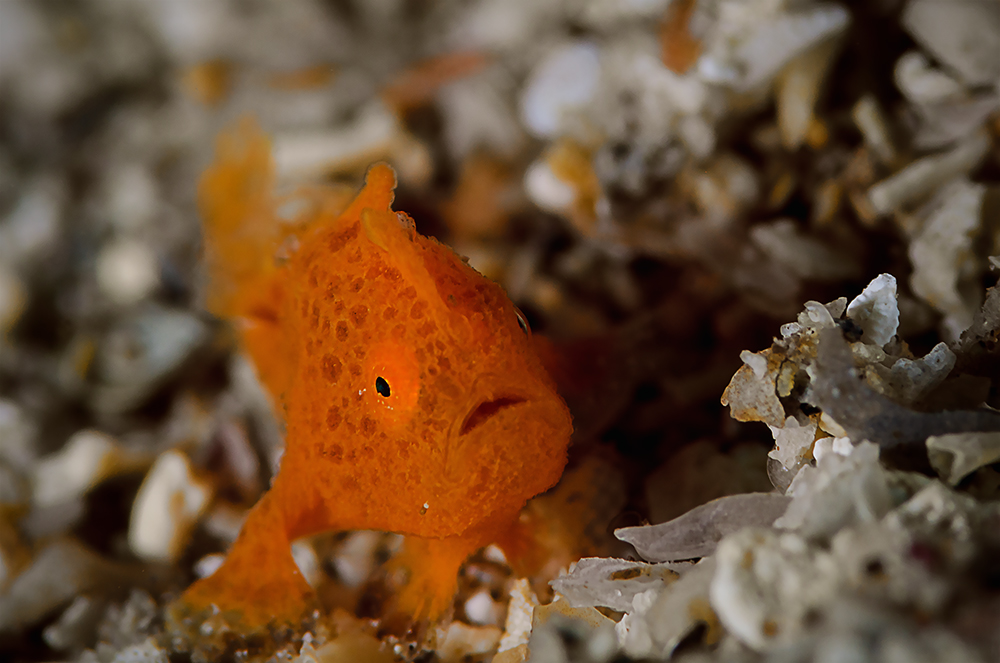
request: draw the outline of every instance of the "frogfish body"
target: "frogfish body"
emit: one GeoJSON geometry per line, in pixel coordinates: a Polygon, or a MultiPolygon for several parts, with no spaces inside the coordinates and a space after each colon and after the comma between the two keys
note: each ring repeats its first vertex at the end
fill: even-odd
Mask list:
{"type": "Polygon", "coordinates": [[[332,190],[303,190],[291,201],[272,196],[273,174],[268,141],[251,123],[245,123],[219,140],[216,161],[204,175],[199,195],[204,224],[209,309],[235,322],[243,345],[286,421],[286,447],[274,483],[250,512],[240,534],[217,572],[194,583],[178,601],[187,610],[222,609],[253,629],[274,621],[294,622],[316,607],[316,599],[292,559],[289,542],[299,537],[330,530],[376,529],[408,535],[403,560],[411,578],[399,600],[400,609],[416,617],[435,618],[449,606],[456,588],[456,572],[467,556],[509,530],[527,500],[555,484],[564,468],[572,427],[570,414],[538,358],[523,320],[500,286],[480,275],[447,247],[416,232],[409,216],[391,209],[396,176],[387,164],[371,166],[364,187],[349,205],[332,190]],[[279,218],[279,208],[292,201],[301,211],[290,223],[279,218]]]}

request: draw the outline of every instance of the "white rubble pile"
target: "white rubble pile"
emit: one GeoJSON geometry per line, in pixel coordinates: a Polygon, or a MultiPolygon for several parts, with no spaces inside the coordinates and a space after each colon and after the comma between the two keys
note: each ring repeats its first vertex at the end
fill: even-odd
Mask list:
{"type": "MultiPolygon", "coordinates": [[[[808,301],[797,322],[786,324],[770,349],[756,353],[745,351],[741,356],[745,364],[734,376],[723,397],[723,403],[730,405],[734,418],[745,421],[762,421],[770,427],[776,446],[769,456],[781,466],[772,468],[772,476],[784,490],[801,468],[810,462],[814,443],[827,436],[842,437],[847,433],[830,412],[805,414],[802,410],[787,413],[781,400],[794,396],[802,403],[816,405],[813,388],[818,377],[817,356],[821,331],[841,328],[847,334],[854,373],[864,378],[864,385],[902,407],[914,407],[932,396],[951,373],[956,363],[956,354],[945,342],[938,343],[923,357],[914,357],[896,334],[900,321],[896,279],[883,273],[872,281],[861,294],[845,306],[843,298],[825,305],[808,301]]],[[[973,321],[971,312],[964,327],[973,321]]]]}
{"type": "MultiPolygon", "coordinates": [[[[576,598],[580,604],[605,606],[625,613],[616,629],[622,651],[633,657],[665,657],[700,624],[706,627],[697,639],[734,653],[742,647],[774,655],[791,651],[817,656],[829,649],[857,647],[868,657],[879,651],[881,638],[893,642],[904,633],[917,630],[919,620],[944,616],[962,580],[989,553],[980,542],[1000,543],[990,524],[1000,515],[995,504],[981,504],[934,481],[901,500],[893,497],[873,444],[851,448],[850,444],[835,443],[820,456],[818,474],[803,473],[793,486],[795,494],[786,514],[771,527],[749,525],[725,536],[697,565],[682,568],[679,578],[667,565],[608,559],[585,560],[553,584],[557,591],[576,598]],[[868,614],[866,621],[845,618],[849,605],[868,614]]],[[[955,660],[979,660],[978,655],[950,630],[934,624],[928,632],[937,661],[947,661],[949,656],[969,656],[955,660]]],[[[659,526],[647,526],[648,538],[653,539],[659,526]]]]}
{"type": "MultiPolygon", "coordinates": [[[[699,161],[712,157],[717,142],[716,124],[735,110],[743,112],[762,105],[774,94],[777,99],[779,125],[785,145],[792,150],[803,142],[810,127],[820,87],[851,19],[846,9],[831,2],[812,2],[715,0],[698,4],[689,27],[701,40],[701,51],[691,69],[680,74],[665,66],[660,56],[661,46],[652,21],[633,22],[609,39],[568,41],[548,48],[532,65],[520,94],[520,119],[533,135],[551,140],[567,137],[593,151],[593,163],[604,189],[615,186],[639,195],[654,179],[674,175],[688,153],[699,161]],[[573,70],[572,77],[561,72],[573,70]]],[[[469,16],[470,25],[478,25],[486,11],[501,13],[495,3],[483,2],[469,16]]],[[[663,3],[636,3],[635,13],[645,16],[663,3]]],[[[529,194],[542,208],[551,208],[550,201],[539,197],[538,187],[526,187],[529,194]]],[[[811,265],[837,265],[837,261],[815,261],[811,265]]],[[[603,13],[598,9],[589,9],[584,17],[603,13]]]]}

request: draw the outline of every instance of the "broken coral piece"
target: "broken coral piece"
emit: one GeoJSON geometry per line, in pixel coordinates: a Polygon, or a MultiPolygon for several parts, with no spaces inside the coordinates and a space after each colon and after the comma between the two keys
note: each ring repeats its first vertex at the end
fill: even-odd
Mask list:
{"type": "Polygon", "coordinates": [[[931,436],[927,438],[926,443],[930,463],[939,476],[951,486],[957,485],[967,476],[981,467],[1000,461],[1000,432],[965,432],[931,436]]]}
{"type": "Polygon", "coordinates": [[[750,493],[722,497],[695,508],[681,516],[666,523],[636,527],[622,528],[615,531],[616,537],[633,545],[642,558],[652,562],[670,562],[704,557],[712,554],[719,542],[730,533],[747,526],[769,526],[784,513],[792,498],[766,493],[750,493]]]}
{"type": "Polygon", "coordinates": [[[881,274],[870,282],[860,294],[849,303],[846,313],[862,331],[862,341],[869,343],[881,348],[893,339],[899,324],[899,311],[896,299],[897,286],[895,277],[889,274],[881,274]]]}
{"type": "Polygon", "coordinates": [[[78,498],[104,481],[114,476],[140,471],[152,463],[153,459],[151,454],[130,449],[111,436],[101,432],[87,429],[79,431],[71,436],[61,450],[42,459],[35,465],[32,479],[34,504],[41,507],[58,505],[78,498]]]}
{"type": "Polygon", "coordinates": [[[957,177],[967,174],[975,168],[987,154],[991,145],[990,137],[983,131],[978,131],[945,152],[929,155],[916,160],[887,178],[869,187],[867,198],[873,212],[879,216],[908,208],[923,200],[957,177]]]}
{"type": "Polygon", "coordinates": [[[973,247],[979,228],[983,201],[986,191],[985,185],[972,183],[967,180],[959,179],[942,189],[932,203],[923,225],[911,242],[908,251],[913,267],[913,272],[910,281],[913,292],[945,316],[942,324],[947,340],[954,341],[970,326],[981,297],[981,290],[970,276],[980,273],[973,268],[977,259],[973,247]]]}
{"type": "Polygon", "coordinates": [[[830,416],[855,443],[865,440],[874,442],[884,449],[922,445],[928,436],[967,431],[1000,431],[1000,414],[987,410],[964,410],[933,412],[915,411],[900,405],[878,393],[858,378],[850,348],[838,329],[827,329],[820,333],[820,340],[810,387],[810,404],[821,408],[826,416],[830,416]]]}
{"type": "Polygon", "coordinates": [[[938,0],[909,0],[901,17],[902,26],[940,62],[959,75],[968,86],[994,85],[1000,78],[1000,8],[995,3],[972,0],[951,0],[945,3],[938,0]]]}
{"type": "Polygon", "coordinates": [[[768,426],[774,438],[775,446],[769,453],[769,457],[781,463],[785,470],[794,473],[805,464],[809,462],[818,429],[818,424],[810,418],[803,417],[806,423],[800,423],[795,417],[788,417],[783,427],[768,426]]]}
{"type": "Polygon", "coordinates": [[[761,421],[776,427],[783,427],[785,419],[785,413],[782,405],[776,394],[776,374],[783,358],[777,356],[769,350],[754,353],[744,350],[739,356],[744,363],[734,376],[725,390],[721,399],[722,405],[730,407],[731,416],[738,421],[761,421]]]}
{"type": "Polygon", "coordinates": [[[553,589],[566,599],[575,608],[602,606],[623,612],[632,610],[634,596],[651,589],[658,590],[676,580],[683,569],[678,565],[658,564],[611,558],[583,558],[574,564],[570,570],[551,582],[553,589]]]}
{"type": "Polygon", "coordinates": [[[768,529],[748,528],[726,539],[720,544],[716,557],[717,570],[712,579],[710,589],[711,605],[727,630],[745,644],[756,651],[766,651],[789,642],[806,629],[815,610],[826,603],[840,584],[840,571],[829,553],[811,547],[797,534],[783,533],[768,529]]]}
{"type": "MultiPolygon", "coordinates": [[[[531,588],[530,581],[526,578],[520,578],[514,581],[509,592],[510,600],[508,606],[503,634],[498,645],[498,655],[507,652],[516,652],[522,649],[525,653],[532,627],[534,611],[539,606],[539,600],[531,588]]],[[[525,661],[526,656],[515,660],[525,661]]],[[[512,653],[509,659],[514,660],[512,653]]]]}
{"type": "Polygon", "coordinates": [[[210,484],[196,477],[186,456],[179,451],[171,450],[163,453],[155,462],[141,485],[134,501],[129,526],[128,539],[130,548],[137,557],[149,561],[169,562],[176,561],[186,548],[189,534],[197,521],[209,506],[214,490],[210,484]]]}
{"type": "Polygon", "coordinates": [[[649,658],[660,659],[667,658],[681,642],[699,628],[705,628],[702,639],[709,645],[717,643],[723,632],[715,612],[709,602],[709,589],[716,571],[716,556],[703,559],[686,572],[675,582],[660,591],[650,589],[634,596],[631,610],[617,623],[616,630],[623,651],[633,658],[640,659],[649,658]]]}
{"type": "Polygon", "coordinates": [[[39,551],[29,565],[7,585],[0,597],[0,633],[7,633],[34,625],[60,607],[69,603],[73,598],[82,594],[102,595],[111,598],[124,595],[130,587],[150,587],[162,584],[165,579],[162,572],[144,565],[119,563],[104,557],[74,539],[66,538],[51,542],[39,551]]]}
{"type": "Polygon", "coordinates": [[[776,528],[793,530],[806,539],[822,539],[830,536],[839,530],[854,523],[878,520],[893,506],[884,469],[880,466],[878,446],[864,441],[852,449],[849,455],[834,453],[820,454],[815,467],[804,466],[795,477],[787,491],[792,499],[785,512],[773,522],[776,528]]]}

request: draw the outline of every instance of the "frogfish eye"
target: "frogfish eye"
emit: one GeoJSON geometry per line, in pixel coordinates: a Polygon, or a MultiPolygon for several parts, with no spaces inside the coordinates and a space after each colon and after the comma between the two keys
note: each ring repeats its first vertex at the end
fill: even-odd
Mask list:
{"type": "Polygon", "coordinates": [[[375,381],[375,388],[378,394],[383,397],[389,397],[391,393],[390,387],[387,381],[382,377],[378,376],[375,381]]]}
{"type": "Polygon", "coordinates": [[[515,307],[515,311],[518,323],[520,327],[524,333],[530,335],[530,327],[528,323],[527,319],[523,313],[519,309],[515,307]]]}

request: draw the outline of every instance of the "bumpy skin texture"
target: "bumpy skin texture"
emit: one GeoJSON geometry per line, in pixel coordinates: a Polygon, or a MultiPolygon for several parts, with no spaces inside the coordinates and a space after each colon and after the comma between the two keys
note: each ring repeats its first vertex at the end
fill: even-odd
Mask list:
{"type": "Polygon", "coordinates": [[[410,534],[400,562],[411,574],[398,606],[416,617],[437,617],[454,597],[457,569],[470,553],[510,531],[527,499],[554,485],[563,470],[572,427],[570,415],[541,364],[516,310],[500,287],[477,273],[447,247],[416,232],[408,216],[391,210],[395,177],[390,167],[378,163],[369,170],[364,188],[341,214],[330,211],[342,205],[332,191],[304,192],[307,211],[284,228],[277,220],[267,140],[246,124],[220,139],[217,160],[204,177],[201,192],[210,283],[209,303],[215,312],[233,318],[267,388],[284,409],[287,430],[286,449],[274,484],[252,511],[223,565],[212,575],[193,584],[180,600],[184,608],[198,610],[215,605],[254,628],[275,621],[294,621],[315,606],[313,595],[292,561],[288,545],[293,538],[328,530],[375,529],[410,534]]]}

